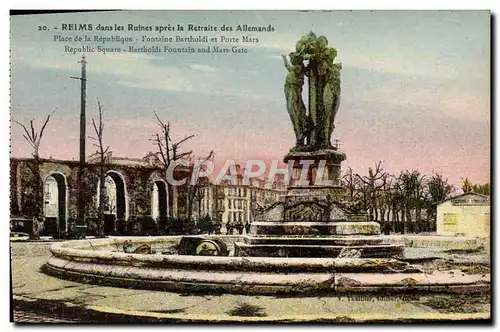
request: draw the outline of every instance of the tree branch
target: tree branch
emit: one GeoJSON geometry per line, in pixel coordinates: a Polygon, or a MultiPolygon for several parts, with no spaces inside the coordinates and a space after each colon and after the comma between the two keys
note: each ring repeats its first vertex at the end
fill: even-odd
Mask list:
{"type": "Polygon", "coordinates": [[[184,138],[178,142],[172,145],[175,145],[177,147],[179,146],[186,141],[194,137],[195,137],[194,133],[193,135],[191,135],[187,137],[184,138]]]}
{"type": "Polygon", "coordinates": [[[27,135],[23,135],[27,141],[31,143],[34,142],[33,138],[32,138],[30,133],[25,125],[15,120],[11,120],[21,126],[24,130],[26,134],[27,135]]]}

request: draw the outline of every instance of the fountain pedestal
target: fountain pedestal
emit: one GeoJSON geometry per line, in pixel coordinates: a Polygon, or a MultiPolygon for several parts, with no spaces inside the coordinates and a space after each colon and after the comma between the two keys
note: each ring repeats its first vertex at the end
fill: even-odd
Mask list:
{"type": "Polygon", "coordinates": [[[251,225],[251,235],[244,236],[244,241],[235,243],[235,256],[307,257],[397,257],[402,255],[403,250],[402,246],[396,245],[383,244],[380,235],[380,225],[375,222],[369,222],[367,215],[347,215],[343,208],[344,189],[340,183],[340,163],[347,158],[344,153],[335,149],[310,152],[291,152],[285,156],[284,161],[292,165],[291,182],[286,195],[283,199],[266,208],[251,225]]]}

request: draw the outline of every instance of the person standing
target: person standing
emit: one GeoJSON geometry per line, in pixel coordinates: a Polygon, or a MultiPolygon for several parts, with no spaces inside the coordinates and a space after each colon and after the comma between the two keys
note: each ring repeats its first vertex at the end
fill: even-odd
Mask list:
{"type": "Polygon", "coordinates": [[[244,227],[243,222],[239,221],[238,221],[235,226],[235,227],[240,235],[244,233],[243,232],[244,227]]]}
{"type": "Polygon", "coordinates": [[[227,235],[231,235],[233,234],[233,230],[234,228],[232,223],[228,221],[226,224],[226,233],[227,235]]]}
{"type": "Polygon", "coordinates": [[[216,235],[220,235],[221,233],[221,229],[222,225],[220,221],[218,220],[217,219],[214,223],[214,232],[216,235]]]}

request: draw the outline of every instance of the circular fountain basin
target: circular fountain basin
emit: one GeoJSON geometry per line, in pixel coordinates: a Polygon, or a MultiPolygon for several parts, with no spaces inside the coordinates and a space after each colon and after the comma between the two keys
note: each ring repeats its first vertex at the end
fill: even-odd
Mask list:
{"type": "MultiPolygon", "coordinates": [[[[256,294],[299,293],[304,294],[366,292],[473,292],[489,291],[489,276],[481,275],[467,275],[459,271],[427,273],[422,272],[419,268],[395,259],[385,258],[305,258],[208,256],[165,254],[171,253],[180,240],[181,236],[161,236],[156,237],[112,238],[60,242],[51,246],[51,256],[44,268],[47,273],[59,277],[78,281],[130,288],[140,288],[171,291],[229,292],[233,293],[256,294]],[[127,241],[138,247],[145,244],[151,248],[151,254],[124,253],[124,245],[127,241]]],[[[227,237],[236,243],[237,237],[227,237]]]]}

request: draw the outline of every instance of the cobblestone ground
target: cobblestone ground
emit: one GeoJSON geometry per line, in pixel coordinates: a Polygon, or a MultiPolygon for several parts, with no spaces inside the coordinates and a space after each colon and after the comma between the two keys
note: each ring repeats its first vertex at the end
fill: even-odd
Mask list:
{"type": "Polygon", "coordinates": [[[80,321],[75,319],[71,320],[68,319],[56,318],[31,312],[24,311],[14,310],[14,323],[26,324],[37,323],[75,323],[80,321]]]}

